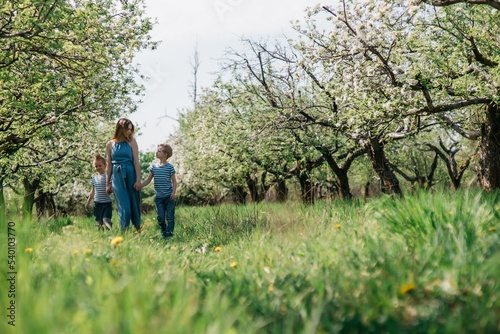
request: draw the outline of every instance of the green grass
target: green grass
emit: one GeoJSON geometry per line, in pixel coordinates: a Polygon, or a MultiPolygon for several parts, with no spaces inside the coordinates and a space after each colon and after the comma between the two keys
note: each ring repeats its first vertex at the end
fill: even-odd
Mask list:
{"type": "MultiPolygon", "coordinates": [[[[144,231],[138,235],[128,231],[119,245],[110,244],[119,231],[97,232],[91,218],[64,218],[47,222],[17,223],[17,249],[16,326],[14,332],[3,316],[0,333],[334,333],[491,333],[500,331],[500,275],[499,203],[497,193],[459,192],[454,193],[420,193],[399,201],[386,197],[363,202],[322,202],[310,207],[295,203],[189,208],[177,207],[175,237],[167,241],[161,240],[153,215],[145,217],[144,231]]],[[[1,305],[7,305],[7,296],[2,287],[1,305]]]]}

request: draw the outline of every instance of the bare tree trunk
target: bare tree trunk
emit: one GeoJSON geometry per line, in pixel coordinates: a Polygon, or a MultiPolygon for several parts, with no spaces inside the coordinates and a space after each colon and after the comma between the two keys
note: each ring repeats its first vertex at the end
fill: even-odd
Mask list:
{"type": "Polygon", "coordinates": [[[246,196],[247,194],[245,190],[245,187],[237,185],[232,188],[232,197],[234,202],[238,204],[245,204],[246,202],[246,196]]]}
{"type": "Polygon", "coordinates": [[[246,178],[246,182],[249,189],[251,200],[254,202],[260,202],[264,199],[265,195],[265,189],[264,185],[260,185],[259,186],[258,179],[249,175],[246,178]]]}
{"type": "Polygon", "coordinates": [[[24,193],[23,200],[22,210],[24,219],[31,221],[33,217],[33,207],[35,203],[35,193],[39,186],[39,180],[35,179],[31,182],[27,178],[23,178],[24,193]]]}
{"type": "Polygon", "coordinates": [[[287,200],[288,196],[288,189],[286,185],[286,181],[285,179],[281,179],[277,181],[276,186],[276,200],[279,202],[284,202],[287,200]]]}
{"type": "Polygon", "coordinates": [[[491,103],[486,106],[486,120],[481,129],[481,143],[479,155],[479,162],[480,166],[479,177],[482,186],[485,191],[500,189],[500,115],[498,105],[499,104],[491,103]]]}
{"type": "Polygon", "coordinates": [[[56,207],[53,195],[51,193],[47,193],[39,190],[37,198],[35,199],[35,203],[37,215],[37,218],[41,218],[44,214],[48,217],[54,217],[56,214],[56,207]]]}
{"type": "Polygon", "coordinates": [[[0,180],[0,227],[3,228],[5,227],[7,223],[6,212],[6,206],[4,192],[3,182],[3,178],[1,179],[0,180]]]}
{"type": "Polygon", "coordinates": [[[314,204],[315,200],[315,195],[314,197],[315,189],[313,183],[310,178],[309,173],[305,172],[301,172],[298,176],[300,185],[301,187],[301,198],[304,204],[314,204]]]}
{"type": "Polygon", "coordinates": [[[381,192],[388,194],[396,194],[402,196],[402,191],[400,187],[399,181],[394,173],[390,167],[389,163],[385,155],[384,146],[375,138],[370,138],[363,141],[362,145],[365,149],[369,157],[373,167],[376,173],[380,179],[381,185],[381,192]]]}

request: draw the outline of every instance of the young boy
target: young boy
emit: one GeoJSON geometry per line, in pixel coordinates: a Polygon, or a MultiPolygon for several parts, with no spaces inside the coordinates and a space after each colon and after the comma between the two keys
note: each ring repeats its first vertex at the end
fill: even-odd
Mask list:
{"type": "Polygon", "coordinates": [[[112,200],[110,195],[106,191],[106,176],[105,172],[106,168],[106,160],[98,154],[96,154],[93,163],[95,169],[97,173],[97,175],[92,176],[91,182],[92,186],[92,190],[88,196],[85,207],[88,211],[92,198],[94,201],[94,206],[93,211],[97,226],[100,230],[104,227],[111,231],[112,225],[111,219],[112,215],[112,200]]]}
{"type": "Polygon", "coordinates": [[[149,174],[147,179],[141,183],[141,188],[149,184],[154,177],[155,202],[157,213],[157,218],[163,238],[168,238],[173,236],[173,233],[175,224],[174,220],[175,210],[175,196],[177,184],[174,167],[167,161],[172,155],[172,147],[166,144],[159,144],[156,154],[157,160],[152,163],[149,169],[149,174]]]}

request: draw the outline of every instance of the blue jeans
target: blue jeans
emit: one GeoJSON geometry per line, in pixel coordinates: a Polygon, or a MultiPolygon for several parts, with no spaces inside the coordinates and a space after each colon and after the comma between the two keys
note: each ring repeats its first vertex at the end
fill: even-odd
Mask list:
{"type": "Polygon", "coordinates": [[[108,220],[108,221],[111,225],[112,211],[112,204],[111,202],[107,203],[101,203],[95,202],[93,211],[96,223],[99,225],[103,224],[104,220],[108,220]]]}
{"type": "Polygon", "coordinates": [[[155,197],[155,202],[157,214],[157,219],[163,236],[171,236],[174,230],[175,222],[174,223],[175,211],[175,200],[171,200],[170,197],[159,198],[155,197]]]}

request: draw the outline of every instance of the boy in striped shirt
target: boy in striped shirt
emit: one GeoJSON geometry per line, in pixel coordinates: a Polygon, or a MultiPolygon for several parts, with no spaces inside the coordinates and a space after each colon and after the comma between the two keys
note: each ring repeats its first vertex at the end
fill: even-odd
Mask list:
{"type": "Polygon", "coordinates": [[[157,214],[157,218],[163,238],[172,238],[175,224],[174,220],[175,216],[175,196],[177,184],[174,167],[167,161],[172,155],[172,147],[167,144],[160,144],[157,149],[156,156],[157,159],[150,165],[148,178],[141,184],[141,188],[149,184],[154,177],[155,202],[157,214]]]}
{"type": "Polygon", "coordinates": [[[112,224],[111,220],[112,214],[112,200],[110,195],[106,191],[106,176],[105,172],[106,168],[106,160],[98,154],[96,154],[93,163],[95,169],[98,175],[93,175],[91,181],[92,189],[87,199],[85,207],[88,211],[92,198],[94,201],[94,206],[93,211],[97,226],[100,230],[104,227],[110,230],[112,229],[112,224]]]}

